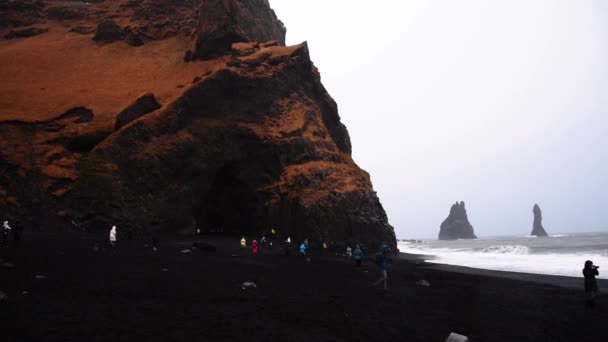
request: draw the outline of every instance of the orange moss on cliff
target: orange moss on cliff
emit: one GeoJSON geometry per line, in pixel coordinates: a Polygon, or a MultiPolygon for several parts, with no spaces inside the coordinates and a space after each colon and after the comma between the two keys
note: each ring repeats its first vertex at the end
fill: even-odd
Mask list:
{"type": "Polygon", "coordinates": [[[48,120],[76,106],[86,107],[92,110],[97,121],[114,123],[115,115],[141,94],[153,91],[161,104],[168,104],[184,92],[178,86],[188,86],[194,78],[217,66],[218,61],[183,63],[183,51],[188,47],[188,41],[178,36],[161,41],[155,41],[136,48],[120,43],[116,43],[99,46],[89,36],[66,32],[65,27],[59,26],[42,35],[21,40],[0,40],[0,80],[0,120],[19,120],[32,122],[48,120]]]}

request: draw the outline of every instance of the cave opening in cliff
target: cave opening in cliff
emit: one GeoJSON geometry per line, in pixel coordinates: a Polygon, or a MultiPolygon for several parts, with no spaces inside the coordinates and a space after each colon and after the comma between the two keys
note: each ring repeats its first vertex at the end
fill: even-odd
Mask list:
{"type": "Polygon", "coordinates": [[[255,233],[256,226],[259,222],[259,218],[257,214],[261,205],[252,186],[241,180],[236,176],[237,167],[233,165],[228,165],[219,169],[208,192],[202,199],[199,205],[195,206],[193,212],[197,227],[204,233],[214,233],[233,236],[248,235],[255,233]]]}

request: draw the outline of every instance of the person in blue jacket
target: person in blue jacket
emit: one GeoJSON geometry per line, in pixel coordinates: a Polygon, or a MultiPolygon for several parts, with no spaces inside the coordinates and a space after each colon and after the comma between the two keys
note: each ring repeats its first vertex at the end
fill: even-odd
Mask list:
{"type": "Polygon", "coordinates": [[[306,256],[306,243],[304,240],[300,246],[299,250],[301,255],[304,256],[306,256]]]}
{"type": "Polygon", "coordinates": [[[308,239],[305,239],[303,243],[300,246],[300,254],[304,257],[305,257],[306,262],[310,262],[311,261],[309,249],[309,244],[308,239]]]}

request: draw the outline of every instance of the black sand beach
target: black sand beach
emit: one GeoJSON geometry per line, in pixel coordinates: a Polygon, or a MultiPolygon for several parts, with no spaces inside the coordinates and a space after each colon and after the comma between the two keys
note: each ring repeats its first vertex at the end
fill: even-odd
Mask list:
{"type": "MultiPolygon", "coordinates": [[[[371,288],[371,284],[380,275],[371,259],[364,262],[364,270],[356,269],[350,260],[313,251],[311,263],[307,263],[293,252],[289,257],[282,256],[276,246],[274,252],[262,249],[259,257],[238,249],[238,239],[206,239],[218,247],[217,253],[198,251],[183,253],[197,239],[161,240],[159,253],[154,254],[147,240],[122,241],[118,249],[110,250],[104,235],[95,238],[73,234],[27,236],[18,248],[1,249],[2,258],[15,267],[0,266],[0,290],[8,296],[0,305],[1,341],[264,341],[443,341],[452,330],[469,336],[472,341],[608,341],[608,299],[602,295],[594,313],[584,309],[581,279],[505,273],[425,264],[418,257],[403,254],[394,258],[389,270],[389,291],[371,288]],[[257,289],[242,290],[241,283],[247,281],[257,283],[257,289]],[[415,284],[422,278],[430,282],[429,288],[415,284]],[[95,252],[92,246],[99,241],[102,250],[95,252]]],[[[608,286],[604,280],[599,286],[607,290],[608,286]]]]}

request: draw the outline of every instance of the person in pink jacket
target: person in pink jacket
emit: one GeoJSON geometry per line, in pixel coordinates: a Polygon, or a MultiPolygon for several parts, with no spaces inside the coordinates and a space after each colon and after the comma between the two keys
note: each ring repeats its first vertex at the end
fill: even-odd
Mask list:
{"type": "Polygon", "coordinates": [[[256,256],[258,255],[258,244],[257,240],[254,239],[251,243],[252,247],[253,255],[256,256]]]}

